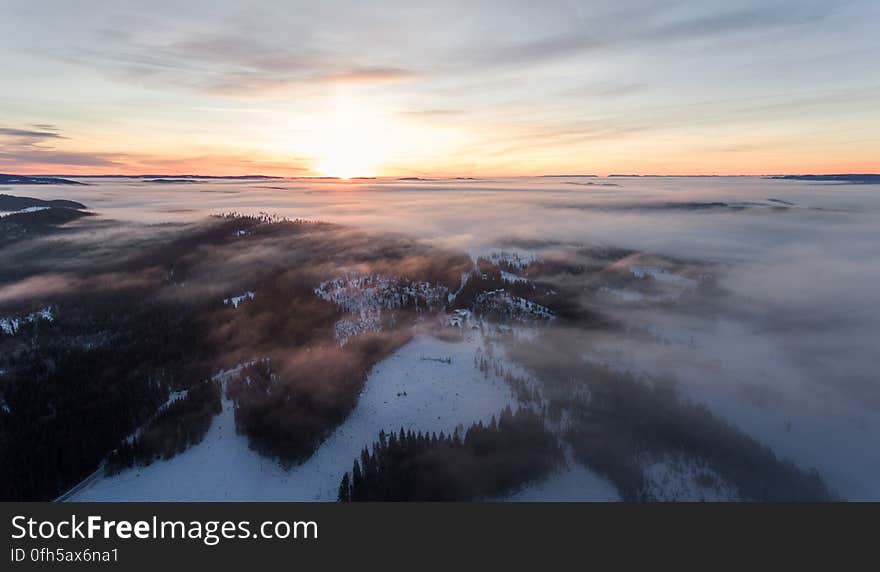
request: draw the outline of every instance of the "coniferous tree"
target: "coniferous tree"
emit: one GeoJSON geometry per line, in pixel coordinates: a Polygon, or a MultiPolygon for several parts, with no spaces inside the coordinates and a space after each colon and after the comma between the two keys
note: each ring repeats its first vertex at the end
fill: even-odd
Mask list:
{"type": "Polygon", "coordinates": [[[340,484],[338,495],[338,502],[351,502],[351,488],[349,475],[347,471],[344,475],[340,484]]]}
{"type": "MultiPolygon", "coordinates": [[[[508,409],[488,426],[478,423],[468,428],[463,439],[455,432],[450,437],[443,433],[403,431],[386,439],[381,438],[369,448],[364,448],[354,466],[350,500],[470,500],[507,494],[527,482],[539,478],[563,462],[563,455],[556,436],[547,429],[541,416],[526,410],[512,411],[508,409]]],[[[346,473],[340,486],[340,499],[348,478],[346,473]]]]}
{"type": "Polygon", "coordinates": [[[353,464],[352,474],[351,495],[351,500],[356,501],[366,500],[364,482],[360,466],[356,459],[353,464]]]}

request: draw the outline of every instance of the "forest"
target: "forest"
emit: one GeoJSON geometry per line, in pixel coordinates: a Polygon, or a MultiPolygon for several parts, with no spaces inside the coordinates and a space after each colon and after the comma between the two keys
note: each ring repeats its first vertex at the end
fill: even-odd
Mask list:
{"type": "Polygon", "coordinates": [[[344,348],[330,344],[310,348],[284,360],[261,359],[242,368],[239,374],[228,382],[227,395],[235,403],[235,420],[237,430],[247,436],[251,447],[262,454],[276,459],[284,466],[289,467],[308,458],[332,431],[343,422],[356,404],[358,395],[366,382],[368,371],[374,364],[407,341],[409,337],[405,332],[363,334],[344,348]]]}
{"type": "Polygon", "coordinates": [[[137,465],[148,465],[158,459],[168,459],[202,440],[210,427],[213,417],[221,411],[221,388],[219,382],[207,380],[191,387],[184,396],[174,399],[160,410],[144,427],[129,439],[125,439],[107,458],[106,471],[109,475],[137,465]]]}
{"type": "Polygon", "coordinates": [[[781,460],[770,449],[714,415],[703,405],[682,400],[670,386],[663,384],[649,386],[623,376],[615,385],[604,386],[593,394],[590,403],[580,403],[572,406],[573,424],[566,436],[578,460],[606,476],[616,484],[623,499],[631,501],[648,501],[655,500],[646,485],[639,459],[645,456],[656,458],[679,454],[702,463],[735,487],[743,500],[775,502],[826,501],[834,498],[815,470],[802,470],[789,461],[781,460]]]}
{"type": "Polygon", "coordinates": [[[547,429],[541,416],[527,409],[520,409],[514,412],[509,407],[485,426],[481,421],[467,428],[463,436],[457,431],[450,435],[406,431],[380,433],[378,441],[362,451],[360,458],[354,460],[352,471],[343,475],[339,488],[339,502],[374,501],[465,501],[496,498],[510,494],[527,484],[546,476],[564,463],[564,454],[556,436],[547,429]]]}

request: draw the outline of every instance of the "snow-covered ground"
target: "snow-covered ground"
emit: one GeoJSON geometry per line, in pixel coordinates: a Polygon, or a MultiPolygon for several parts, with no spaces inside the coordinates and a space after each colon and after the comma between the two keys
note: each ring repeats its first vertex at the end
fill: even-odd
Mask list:
{"type": "Polygon", "coordinates": [[[49,321],[50,322],[54,320],[54,315],[51,306],[46,308],[33,312],[22,317],[9,316],[0,318],[0,331],[8,335],[15,335],[19,330],[22,324],[35,322],[41,320],[49,321]]]}
{"type": "Polygon", "coordinates": [[[515,502],[610,502],[619,501],[620,497],[615,486],[609,481],[573,460],[569,459],[567,467],[551,475],[546,479],[528,486],[504,500],[515,502]]]}
{"type": "Polygon", "coordinates": [[[254,291],[247,291],[243,293],[243,294],[229,298],[224,298],[223,301],[224,305],[229,305],[231,304],[234,308],[238,308],[239,305],[245,301],[254,299],[255,295],[254,291]]]}
{"type": "Polygon", "coordinates": [[[498,265],[505,264],[518,270],[523,270],[530,264],[536,261],[537,258],[535,254],[522,251],[501,251],[499,252],[492,252],[489,256],[489,260],[498,265]]]}
{"type": "Polygon", "coordinates": [[[323,282],[315,290],[316,295],[325,300],[332,301],[345,311],[356,312],[366,309],[395,309],[411,304],[418,308],[440,309],[446,304],[448,291],[445,287],[425,282],[415,282],[404,280],[392,276],[378,275],[364,275],[357,273],[349,273],[347,275],[323,282]]]}
{"type": "Polygon", "coordinates": [[[0,211],[0,218],[16,214],[20,214],[37,212],[47,210],[52,207],[44,206],[31,206],[26,208],[15,211],[0,211]]]}
{"type": "Polygon", "coordinates": [[[552,320],[554,316],[553,312],[544,306],[514,295],[503,289],[481,292],[475,299],[475,304],[480,312],[497,313],[509,319],[526,323],[538,320],[552,320]]]}
{"type": "Polygon", "coordinates": [[[735,487],[726,482],[712,469],[686,457],[668,455],[662,459],[644,460],[644,473],[650,498],[658,501],[675,502],[717,502],[741,500],[735,487]]]}
{"type": "Polygon", "coordinates": [[[366,308],[356,312],[354,312],[334,323],[334,334],[335,338],[341,346],[345,346],[349,339],[357,335],[368,332],[378,332],[382,330],[381,310],[366,308]]]}
{"type": "Polygon", "coordinates": [[[306,462],[289,470],[249,449],[246,438],[235,431],[232,403],[224,398],[222,413],[215,418],[208,433],[202,442],[170,460],[158,461],[147,467],[136,467],[110,477],[102,477],[72,496],[74,501],[232,501],[335,500],[340,479],[363,447],[376,439],[380,430],[406,429],[450,432],[460,425],[467,425],[478,420],[487,421],[508,405],[515,406],[513,394],[502,380],[485,377],[475,366],[474,356],[484,343],[478,331],[468,331],[461,342],[452,343],[439,340],[426,334],[419,334],[412,341],[377,365],[371,373],[357,406],[349,417],[306,462]]]}
{"type": "MultiPolygon", "coordinates": [[[[454,296],[445,287],[425,282],[413,282],[391,276],[379,275],[364,275],[354,272],[323,282],[314,291],[315,295],[322,299],[335,303],[347,315],[334,324],[335,336],[340,345],[345,345],[350,338],[361,333],[382,331],[382,312],[396,309],[411,305],[418,311],[423,309],[434,310],[441,310],[446,303],[454,300],[454,296]]],[[[467,280],[462,276],[462,287],[467,280]]]]}
{"type": "Polygon", "coordinates": [[[529,281],[527,278],[502,270],[501,273],[502,280],[506,282],[513,283],[521,282],[525,283],[529,281]]]}

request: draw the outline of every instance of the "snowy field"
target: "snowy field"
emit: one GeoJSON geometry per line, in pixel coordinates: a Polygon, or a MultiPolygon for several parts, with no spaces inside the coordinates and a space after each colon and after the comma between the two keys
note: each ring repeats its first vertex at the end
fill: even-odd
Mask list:
{"type": "MultiPolygon", "coordinates": [[[[515,407],[514,397],[503,380],[488,379],[474,366],[474,356],[484,343],[478,331],[469,331],[462,342],[450,343],[422,334],[377,365],[371,373],[355,410],[306,462],[289,470],[249,449],[246,438],[235,432],[233,404],[224,398],[222,413],[215,417],[210,430],[202,442],[174,458],[99,479],[69,499],[77,501],[332,501],[336,498],[339,481],[363,447],[376,439],[380,431],[406,429],[452,432],[457,427],[481,420],[486,422],[508,405],[515,407]]],[[[608,494],[598,487],[598,495],[608,494]]]]}

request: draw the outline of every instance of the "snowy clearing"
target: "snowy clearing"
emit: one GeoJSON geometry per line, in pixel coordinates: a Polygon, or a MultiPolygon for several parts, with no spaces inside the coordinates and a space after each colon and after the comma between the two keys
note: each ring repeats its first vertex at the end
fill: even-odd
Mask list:
{"type": "Polygon", "coordinates": [[[371,373],[357,406],[347,420],[327,439],[310,459],[288,471],[275,462],[250,450],[246,438],[235,432],[233,404],[224,398],[222,411],[213,421],[211,428],[203,441],[172,459],[130,469],[110,477],[102,477],[70,497],[77,501],[314,501],[335,501],[341,475],[349,469],[362,448],[376,439],[380,430],[406,429],[451,432],[458,426],[481,420],[486,422],[507,406],[516,406],[513,394],[502,380],[485,378],[474,364],[476,351],[484,344],[478,332],[470,332],[463,342],[455,343],[444,342],[424,334],[417,335],[412,341],[377,365],[371,373]]]}

